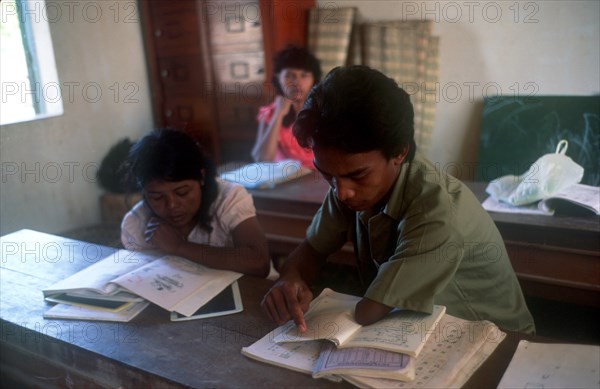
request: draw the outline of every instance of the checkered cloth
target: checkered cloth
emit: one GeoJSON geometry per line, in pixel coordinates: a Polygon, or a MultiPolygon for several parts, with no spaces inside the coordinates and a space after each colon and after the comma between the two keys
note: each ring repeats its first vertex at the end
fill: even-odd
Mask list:
{"type": "Polygon", "coordinates": [[[323,8],[312,8],[309,13],[308,34],[308,50],[320,60],[323,74],[327,74],[332,69],[337,66],[345,66],[348,62],[348,55],[356,11],[356,8],[349,8],[327,7],[323,8]]]}
{"type": "Polygon", "coordinates": [[[355,8],[344,8],[331,7],[311,9],[308,28],[308,48],[321,62],[323,73],[327,74],[333,67],[351,64],[363,64],[379,70],[396,80],[411,96],[415,114],[415,140],[420,150],[425,153],[428,151],[434,126],[436,104],[439,97],[438,72],[439,38],[431,35],[432,22],[418,20],[363,23],[359,26],[353,26],[357,12],[355,8]]]}
{"type": "Polygon", "coordinates": [[[421,151],[426,153],[429,147],[434,125],[438,84],[438,53],[439,39],[431,35],[432,22],[416,20],[414,21],[398,21],[362,24],[361,33],[362,63],[379,70],[396,80],[411,96],[415,114],[415,140],[421,151]]]}

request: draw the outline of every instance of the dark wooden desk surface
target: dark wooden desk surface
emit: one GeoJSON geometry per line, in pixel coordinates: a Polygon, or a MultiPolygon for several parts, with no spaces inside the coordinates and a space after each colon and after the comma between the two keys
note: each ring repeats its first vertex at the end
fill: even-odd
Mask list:
{"type": "MultiPolygon", "coordinates": [[[[600,306],[600,217],[596,216],[583,217],[506,214],[491,212],[491,216],[503,237],[514,268],[524,290],[527,294],[550,299],[594,306],[600,306]]],[[[329,187],[317,172],[294,181],[283,184],[271,189],[251,190],[259,219],[267,235],[272,253],[276,255],[286,256],[304,237],[306,229],[329,187]]],[[[354,264],[352,245],[348,245],[333,257],[333,261],[349,264],[354,264]]],[[[487,197],[485,192],[486,182],[466,182],[481,202],[487,197]]]]}
{"type": "MultiPolygon", "coordinates": [[[[271,281],[245,276],[239,279],[245,311],[234,315],[184,322],[170,322],[168,312],[152,305],[129,323],[58,320],[45,320],[42,315],[51,306],[43,300],[42,289],[78,271],[110,253],[115,249],[28,230],[22,230],[1,238],[1,331],[0,342],[2,349],[0,360],[3,380],[22,381],[21,387],[121,387],[125,388],[236,387],[350,387],[347,383],[336,384],[325,380],[316,380],[303,374],[251,360],[241,355],[240,348],[252,344],[275,327],[260,310],[259,301],[271,285],[271,281]]],[[[520,334],[510,334],[465,386],[474,388],[496,387],[521,338],[520,334]]]]}

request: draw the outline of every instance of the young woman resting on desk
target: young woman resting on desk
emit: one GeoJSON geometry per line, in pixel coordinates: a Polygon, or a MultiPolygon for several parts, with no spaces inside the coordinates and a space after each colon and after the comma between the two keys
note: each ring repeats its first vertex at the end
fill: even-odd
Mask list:
{"type": "Polygon", "coordinates": [[[312,150],[301,147],[292,134],[292,127],[298,113],[301,109],[311,88],[320,81],[321,71],[319,61],[305,49],[293,46],[289,46],[277,54],[274,60],[274,68],[273,85],[277,94],[274,100],[271,104],[260,108],[257,117],[259,124],[257,136],[252,152],[252,156],[255,161],[280,161],[286,159],[299,160],[304,167],[314,169],[312,150]]]}
{"type": "Polygon", "coordinates": [[[121,239],[125,248],[131,250],[158,249],[166,254],[180,256],[212,268],[230,270],[263,277],[269,273],[269,261],[266,239],[257,220],[252,198],[241,185],[217,180],[215,166],[203,153],[199,145],[185,133],[173,130],[157,130],[145,136],[131,147],[127,163],[131,180],[143,194],[143,200],[138,203],[124,217],[121,227],[121,239]]]}

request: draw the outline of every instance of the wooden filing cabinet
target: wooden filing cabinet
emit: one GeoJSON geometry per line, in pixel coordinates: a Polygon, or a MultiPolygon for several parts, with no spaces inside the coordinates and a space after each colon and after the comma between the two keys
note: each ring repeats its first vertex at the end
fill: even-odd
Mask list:
{"type": "Polygon", "coordinates": [[[250,152],[256,136],[257,126],[256,115],[260,106],[272,99],[271,89],[265,81],[265,58],[263,42],[262,19],[258,0],[242,0],[234,2],[222,2],[220,7],[212,9],[208,14],[208,24],[214,74],[220,142],[224,161],[241,161],[250,160],[250,152]]]}
{"type": "Polygon", "coordinates": [[[257,130],[256,116],[259,107],[272,101],[274,94],[271,79],[273,54],[290,43],[301,45],[305,43],[305,28],[307,11],[315,5],[314,0],[304,0],[297,2],[261,0],[242,0],[230,1],[208,0],[139,0],[138,2],[152,96],[155,127],[174,127],[184,130],[200,140],[211,153],[218,164],[233,161],[249,161],[257,130]]]}
{"type": "Polygon", "coordinates": [[[152,101],[155,126],[159,128],[173,128],[184,130],[198,140],[217,162],[221,159],[218,133],[218,122],[215,118],[216,103],[212,88],[213,80],[207,24],[202,20],[206,20],[205,9],[198,1],[177,0],[169,1],[147,1],[141,0],[139,5],[149,77],[152,93],[152,101]]]}

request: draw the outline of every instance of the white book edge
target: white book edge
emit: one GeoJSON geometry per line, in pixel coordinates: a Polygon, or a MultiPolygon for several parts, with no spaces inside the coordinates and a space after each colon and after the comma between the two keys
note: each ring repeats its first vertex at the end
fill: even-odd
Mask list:
{"type": "Polygon", "coordinates": [[[219,177],[223,180],[237,183],[249,189],[266,188],[272,188],[281,183],[294,180],[306,175],[312,173],[312,170],[305,167],[297,160],[288,159],[276,162],[257,162],[244,165],[236,169],[222,172],[219,177]]]}
{"type": "Polygon", "coordinates": [[[57,304],[46,311],[42,316],[46,319],[59,319],[80,320],[103,321],[126,322],[130,321],[145,309],[149,305],[149,301],[142,301],[133,304],[127,308],[117,312],[113,312],[102,310],[91,309],[78,306],[63,304],[57,304]]]}

